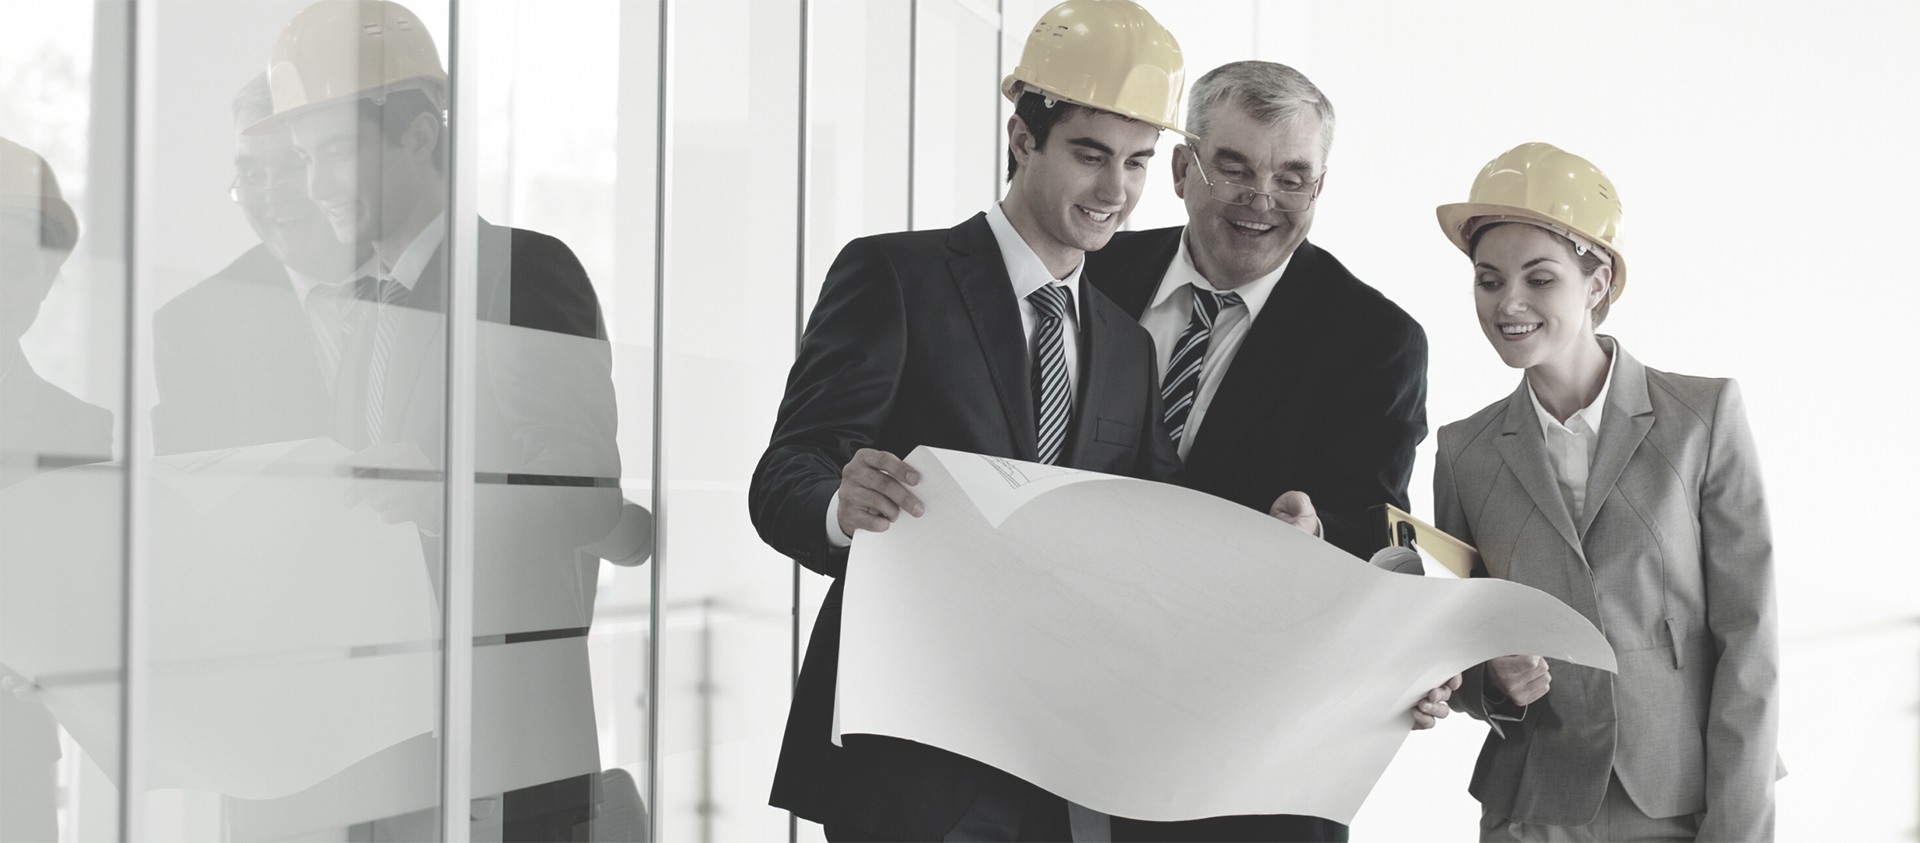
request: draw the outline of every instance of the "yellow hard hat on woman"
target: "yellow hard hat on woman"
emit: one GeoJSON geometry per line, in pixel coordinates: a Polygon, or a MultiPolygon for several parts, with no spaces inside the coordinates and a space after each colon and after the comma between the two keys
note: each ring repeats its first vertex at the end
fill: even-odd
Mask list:
{"type": "Polygon", "coordinates": [[[1185,89],[1183,56],[1176,40],[1148,11],[1130,0],[1066,0],[1044,14],[1029,35],[1019,65],[1002,82],[1002,93],[1016,103],[1024,90],[1037,92],[1052,98],[1117,114],[1193,137],[1180,128],[1180,104],[1185,89]]]}
{"type": "Polygon", "coordinates": [[[1435,210],[1442,230],[1454,245],[1470,256],[1473,233],[1493,223],[1522,222],[1548,229],[1572,241],[1577,251],[1597,253],[1612,270],[1612,287],[1609,304],[1623,293],[1626,273],[1621,248],[1622,205],[1609,178],[1588,160],[1546,143],[1524,143],[1493,159],[1476,176],[1467,202],[1442,205],[1435,210]]]}

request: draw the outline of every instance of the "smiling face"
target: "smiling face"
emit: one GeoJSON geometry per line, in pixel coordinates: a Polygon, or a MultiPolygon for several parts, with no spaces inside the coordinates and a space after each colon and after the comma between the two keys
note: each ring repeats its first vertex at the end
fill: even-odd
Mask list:
{"type": "Polygon", "coordinates": [[[1507,222],[1486,229],[1476,238],[1473,253],[1476,310],[1483,332],[1507,366],[1525,369],[1552,362],[1579,344],[1596,344],[1592,312],[1606,294],[1610,271],[1604,267],[1589,275],[1583,273],[1572,246],[1565,239],[1534,225],[1507,222]]]}
{"type": "Polygon", "coordinates": [[[285,266],[312,277],[331,278],[349,273],[358,265],[353,249],[343,244],[325,213],[307,196],[306,168],[286,131],[255,135],[237,134],[234,164],[241,208],[249,223],[265,245],[285,266]]]}
{"type": "MultiPolygon", "coordinates": [[[[1208,185],[1187,149],[1176,149],[1173,164],[1176,192],[1184,201],[1190,218],[1185,233],[1198,270],[1218,289],[1233,289],[1272,272],[1284,262],[1307,236],[1318,202],[1299,212],[1285,213],[1257,195],[1249,205],[1233,205],[1213,199],[1208,185]]],[[[1241,185],[1260,192],[1318,189],[1325,175],[1321,117],[1311,110],[1279,125],[1262,124],[1231,101],[1214,106],[1207,132],[1195,150],[1209,180],[1241,185]]]]}
{"type": "Polygon", "coordinates": [[[388,142],[377,119],[368,118],[356,102],[349,101],[313,110],[288,121],[291,143],[307,167],[307,195],[318,205],[337,238],[344,243],[377,243],[420,225],[438,212],[438,202],[443,199],[431,159],[438,125],[423,115],[402,133],[398,142],[388,142]]]}
{"type": "Polygon", "coordinates": [[[1053,126],[1043,149],[1036,147],[1034,138],[1018,115],[1009,121],[1009,145],[1018,163],[1003,209],[1029,244],[1055,274],[1071,270],[1084,252],[1102,248],[1130,214],[1144,187],[1147,163],[1153,154],[1159,131],[1154,125],[1122,118],[1109,112],[1085,109],[1053,126]]]}

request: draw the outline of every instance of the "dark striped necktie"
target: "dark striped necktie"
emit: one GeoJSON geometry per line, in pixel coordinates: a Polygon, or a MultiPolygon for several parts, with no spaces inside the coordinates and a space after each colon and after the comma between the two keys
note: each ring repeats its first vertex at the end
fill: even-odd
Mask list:
{"type": "Polygon", "coordinates": [[[1202,289],[1196,285],[1191,285],[1193,300],[1189,324],[1177,342],[1168,363],[1161,391],[1164,407],[1164,419],[1169,437],[1177,447],[1182,440],[1197,395],[1212,329],[1221,310],[1226,307],[1242,305],[1243,301],[1237,293],[1219,293],[1202,289]]]}
{"type": "Polygon", "coordinates": [[[1045,464],[1057,464],[1071,415],[1071,389],[1067,369],[1064,345],[1065,317],[1072,307],[1071,295],[1066,286],[1047,284],[1029,294],[1027,298],[1034,308],[1038,323],[1033,338],[1031,381],[1035,411],[1039,461],[1045,464]]]}

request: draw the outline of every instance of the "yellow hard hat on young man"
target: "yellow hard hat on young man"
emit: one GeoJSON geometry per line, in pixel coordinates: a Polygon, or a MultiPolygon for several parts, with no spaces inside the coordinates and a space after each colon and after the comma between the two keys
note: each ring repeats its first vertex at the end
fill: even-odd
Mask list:
{"type": "Polygon", "coordinates": [[[1519,145],[1489,162],[1476,177],[1467,202],[1442,205],[1436,209],[1439,224],[1450,241],[1468,255],[1473,234],[1480,228],[1500,222],[1521,222],[1543,227],[1571,240],[1580,251],[1596,251],[1612,269],[1612,291],[1608,302],[1617,301],[1624,289],[1625,270],[1621,244],[1622,205],[1609,178],[1588,160],[1545,143],[1536,142],[1519,145]]]}
{"type": "Polygon", "coordinates": [[[1095,109],[1108,111],[1189,136],[1180,126],[1180,104],[1185,89],[1183,56],[1175,38],[1142,7],[1130,0],[1066,0],[1044,14],[1027,39],[1019,66],[1001,83],[1004,96],[1016,102],[1024,90],[1095,109]]]}
{"type": "Polygon", "coordinates": [[[448,79],[430,34],[410,10],[391,0],[323,0],[302,10],[286,25],[274,47],[268,71],[274,114],[245,130],[249,134],[276,131],[289,118],[321,106],[363,98],[383,99],[388,93],[417,89],[441,110],[446,106],[448,79]]]}

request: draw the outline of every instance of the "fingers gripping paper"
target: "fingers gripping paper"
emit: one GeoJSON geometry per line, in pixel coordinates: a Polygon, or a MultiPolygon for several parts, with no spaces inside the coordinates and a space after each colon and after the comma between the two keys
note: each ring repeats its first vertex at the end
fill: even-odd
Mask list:
{"type": "Polygon", "coordinates": [[[1497,655],[1534,654],[1613,671],[1616,659],[1600,633],[1578,613],[1542,592],[1512,582],[1411,577],[1381,571],[1275,519],[1221,499],[1169,485],[923,447],[906,459],[924,476],[915,490],[927,512],[855,541],[846,578],[835,734],[883,734],[940,747],[1008,771],[1078,804],[1107,814],[1160,821],[1238,814],[1292,813],[1349,822],[1408,734],[1413,701],[1457,672],[1497,655]]]}

